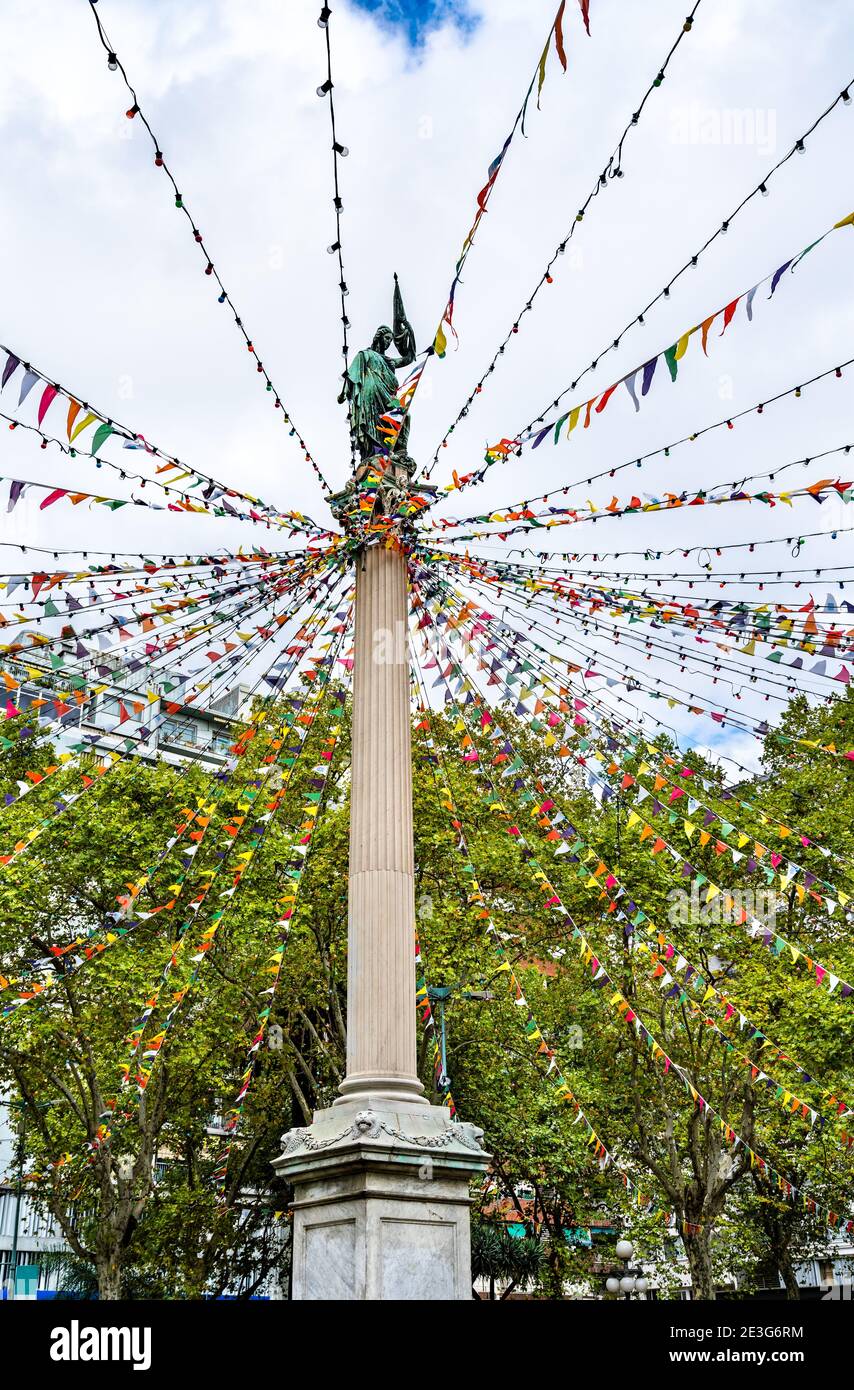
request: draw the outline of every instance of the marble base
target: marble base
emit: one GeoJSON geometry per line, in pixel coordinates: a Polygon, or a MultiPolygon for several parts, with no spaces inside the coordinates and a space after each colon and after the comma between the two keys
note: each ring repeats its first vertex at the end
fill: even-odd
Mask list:
{"type": "Polygon", "coordinates": [[[352,1301],[360,1300],[440,1301],[471,1300],[469,1186],[470,1178],[486,1169],[489,1158],[480,1145],[481,1131],[471,1125],[452,1123],[445,1107],[364,1097],[316,1113],[311,1127],[293,1130],[283,1137],[283,1154],[272,1164],[279,1175],[294,1184],[292,1299],[352,1301]]]}

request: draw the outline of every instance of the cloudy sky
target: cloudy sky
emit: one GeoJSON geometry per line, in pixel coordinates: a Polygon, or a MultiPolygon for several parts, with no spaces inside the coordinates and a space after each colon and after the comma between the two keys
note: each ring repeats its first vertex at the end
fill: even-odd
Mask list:
{"type": "MultiPolygon", "coordinates": [[[[0,102],[2,283],[0,340],[116,419],[217,477],[328,521],[318,484],[263,388],[138,122],[123,115],[129,103],[119,74],[108,71],[87,0],[5,0],[0,102]]],[[[281,395],[333,487],[347,480],[346,414],[335,404],[342,362],[335,259],[328,105],[314,93],[325,74],[325,46],[314,0],[99,0],[98,10],[237,307],[281,395]]],[[[702,0],[693,26],[624,148],[624,175],[595,200],[548,286],[441,458],[433,482],[479,466],[485,443],[516,433],[613,340],[854,76],[854,11],[846,0],[702,0]]],[[[510,129],[552,21],[555,0],[336,1],[331,29],[339,135],[351,150],[342,166],[343,240],[353,347],[367,345],[378,323],[390,320],[392,273],[397,270],[420,348],[431,340],[486,170],[510,129]]],[[[551,57],[541,105],[510,149],[457,294],[458,349],[429,364],[413,417],[410,451],[425,464],[519,312],[680,30],[688,0],[591,0],[591,38],[585,36],[576,0],[567,0],[565,76],[551,57]]],[[[692,347],[673,386],[660,375],[638,416],[622,394],[587,433],[492,470],[488,484],[441,503],[440,515],[488,510],[642,454],[854,356],[851,280],[854,228],[837,232],[746,321],[740,315],[707,357],[692,347]]],[[[850,167],[854,106],[840,106],[690,273],[604,361],[589,383],[602,389],[804,247],[854,207],[850,167]]],[[[590,493],[597,506],[616,492],[712,486],[841,444],[850,439],[853,370],[767,412],[590,493]]],[[[43,514],[31,495],[7,518],[0,484],[0,538],[20,543],[189,552],[254,540],[254,529],[211,519],[126,511],[104,518],[59,506],[43,514]]],[[[848,524],[842,514],[813,506],[793,512],[734,506],[606,522],[610,549],[716,544],[848,524]]],[[[70,464],[56,451],[1,429],[0,475],[65,483],[70,464]]],[[[797,564],[854,564],[849,537],[811,543],[797,564]]],[[[558,548],[595,550],[603,531],[588,524],[556,532],[558,548]]],[[[795,563],[779,545],[727,567],[782,568],[795,563]]],[[[74,485],[104,490],[104,474],[76,459],[74,485]]],[[[804,476],[839,475],[835,465],[804,476]]]]}

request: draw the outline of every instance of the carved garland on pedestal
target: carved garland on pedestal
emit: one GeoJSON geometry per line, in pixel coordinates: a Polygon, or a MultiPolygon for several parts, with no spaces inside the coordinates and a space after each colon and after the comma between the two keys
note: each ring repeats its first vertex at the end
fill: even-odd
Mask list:
{"type": "Polygon", "coordinates": [[[352,1123],[339,1133],[328,1139],[318,1139],[309,1127],[294,1128],[282,1136],[282,1154],[285,1158],[301,1149],[316,1152],[332,1148],[349,1140],[374,1139],[382,1134],[420,1148],[441,1149],[458,1142],[475,1153],[483,1153],[481,1141],[484,1131],[472,1123],[457,1123],[434,1135],[409,1135],[383,1120],[371,1110],[358,1112],[352,1123]]]}

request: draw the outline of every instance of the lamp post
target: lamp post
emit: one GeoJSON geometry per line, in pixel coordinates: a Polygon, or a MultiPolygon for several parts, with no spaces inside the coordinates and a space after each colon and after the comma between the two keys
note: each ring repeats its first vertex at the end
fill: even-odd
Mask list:
{"type": "Polygon", "coordinates": [[[648,1281],[640,1268],[630,1268],[629,1263],[634,1253],[633,1243],[628,1240],[622,1239],[617,1242],[615,1251],[617,1258],[623,1262],[624,1270],[622,1276],[612,1275],[606,1279],[606,1289],[608,1293],[616,1295],[621,1293],[626,1300],[630,1300],[633,1293],[645,1295],[648,1288],[648,1281]]]}
{"type": "Polygon", "coordinates": [[[430,1003],[437,1006],[440,1026],[440,1052],[441,1074],[437,1081],[441,1090],[449,1090],[451,1083],[447,1060],[447,1037],[445,1007],[446,1003],[454,993],[458,993],[462,999],[491,1002],[494,996],[488,990],[466,990],[462,987],[464,982],[460,982],[456,985],[448,986],[429,986],[427,992],[430,1003]]]}

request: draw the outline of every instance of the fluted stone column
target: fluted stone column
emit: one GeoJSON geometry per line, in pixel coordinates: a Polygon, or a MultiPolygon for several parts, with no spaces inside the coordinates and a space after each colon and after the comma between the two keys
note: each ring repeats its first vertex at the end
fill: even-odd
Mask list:
{"type": "Polygon", "coordinates": [[[415,917],[409,672],[407,637],[407,588],[405,558],[399,551],[376,547],[366,550],[358,562],[356,584],[350,848],[348,900],[348,1023],[347,1068],[338,1103],[354,1099],[416,1100],[424,1093],[416,1072],[414,932],[415,917]]]}
{"type": "Polygon", "coordinates": [[[416,1071],[414,925],[414,865],[405,557],[401,552],[378,546],[366,548],[357,558],[348,923],[347,1068],[333,1106],[314,1113],[312,1124],[283,1135],[283,1151],[273,1166],[294,1188],[292,1240],[292,1297],[296,1300],[465,1300],[471,1297],[469,1217],[469,1182],[489,1163],[474,1125],[452,1122],[447,1107],[427,1104],[416,1071]]]}

